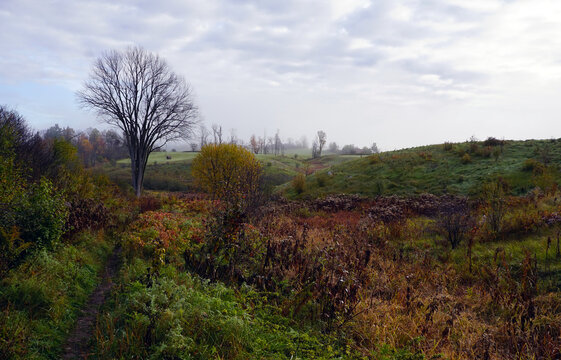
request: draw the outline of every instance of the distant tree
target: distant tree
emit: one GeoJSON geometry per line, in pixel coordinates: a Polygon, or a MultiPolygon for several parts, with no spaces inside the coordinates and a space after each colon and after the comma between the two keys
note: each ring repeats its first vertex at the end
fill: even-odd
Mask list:
{"type": "Polygon", "coordinates": [[[102,159],[103,155],[105,151],[105,142],[102,135],[100,131],[94,128],[89,131],[88,139],[93,149],[93,153],[91,159],[91,166],[95,166],[98,159],[102,159]]]}
{"type": "Polygon", "coordinates": [[[96,60],[91,74],[82,91],[78,92],[78,99],[83,106],[95,110],[108,123],[118,127],[123,133],[131,161],[132,184],[137,196],[141,196],[148,156],[152,151],[162,148],[169,141],[189,137],[197,120],[197,110],[192,99],[191,90],[184,79],[174,73],[162,58],[139,47],[130,47],[123,51],[108,51],[96,60]]]}
{"type": "Polygon", "coordinates": [[[329,152],[333,153],[337,153],[339,149],[339,148],[336,142],[331,142],[328,147],[329,152]]]}
{"type": "Polygon", "coordinates": [[[324,131],[320,130],[317,133],[317,141],[318,151],[317,156],[320,157],[322,153],[322,151],[327,139],[326,133],[324,131]]]}
{"type": "Polygon", "coordinates": [[[375,142],[371,145],[370,149],[372,153],[376,154],[380,152],[376,143],[375,142]]]}
{"type": "Polygon", "coordinates": [[[95,156],[94,149],[91,143],[88,138],[85,134],[81,134],[78,140],[77,145],[78,153],[85,167],[92,166],[94,161],[95,156]]]}
{"type": "Polygon", "coordinates": [[[222,137],[223,135],[222,126],[217,124],[213,124],[212,127],[212,131],[214,142],[214,144],[222,144],[222,137]]]}
{"type": "Polygon", "coordinates": [[[58,124],[54,124],[56,125],[52,126],[46,130],[43,136],[45,139],[50,140],[59,139],[64,137],[64,131],[58,124]]]}
{"type": "Polygon", "coordinates": [[[353,144],[347,144],[349,145],[344,145],[341,149],[340,153],[344,155],[354,155],[358,154],[359,149],[353,144]]]}
{"type": "Polygon", "coordinates": [[[318,142],[315,139],[314,142],[312,144],[312,158],[316,158],[320,157],[319,146],[318,142]]]}
{"type": "Polygon", "coordinates": [[[236,130],[233,128],[231,129],[230,130],[230,138],[229,143],[232,144],[239,144],[240,142],[236,134],[236,130]]]}
{"type": "Polygon", "coordinates": [[[197,150],[197,143],[193,142],[191,142],[190,145],[191,151],[194,152],[197,150]]]}
{"type": "Polygon", "coordinates": [[[118,160],[116,159],[126,158],[128,154],[128,150],[125,144],[123,137],[119,135],[116,131],[112,130],[107,130],[102,133],[105,143],[105,152],[103,156],[107,159],[111,161],[118,160]]]}
{"type": "Polygon", "coordinates": [[[309,145],[308,144],[308,140],[306,136],[304,135],[302,135],[299,141],[299,143],[298,145],[302,148],[307,149],[309,145]]]}
{"type": "Polygon", "coordinates": [[[208,138],[210,135],[210,134],[207,128],[202,124],[201,124],[199,128],[199,148],[201,148],[207,144],[208,142],[208,138]]]}
{"type": "Polygon", "coordinates": [[[261,142],[257,139],[255,135],[252,135],[250,139],[250,146],[254,154],[259,154],[259,152],[261,148],[261,142]]]}
{"type": "Polygon", "coordinates": [[[282,149],[282,142],[279,135],[279,130],[277,130],[277,131],[274,138],[274,153],[275,155],[279,155],[281,153],[282,149]]]}

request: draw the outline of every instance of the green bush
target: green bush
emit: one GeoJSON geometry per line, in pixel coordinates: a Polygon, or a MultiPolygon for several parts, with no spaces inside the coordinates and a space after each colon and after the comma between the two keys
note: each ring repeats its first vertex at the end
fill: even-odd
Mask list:
{"type": "Polygon", "coordinates": [[[32,186],[17,214],[17,224],[21,232],[21,238],[26,242],[32,243],[34,248],[52,248],[60,239],[65,229],[65,225],[68,214],[64,198],[60,192],[56,191],[49,179],[43,178],[39,183],[32,186]]]}
{"type": "Polygon", "coordinates": [[[325,187],[327,182],[328,178],[327,174],[323,173],[320,173],[316,175],[316,181],[318,186],[321,187],[325,187]]]}

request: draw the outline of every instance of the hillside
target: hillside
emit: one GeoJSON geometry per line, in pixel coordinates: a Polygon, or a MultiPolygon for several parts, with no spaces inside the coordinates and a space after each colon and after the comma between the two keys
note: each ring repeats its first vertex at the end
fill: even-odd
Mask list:
{"type": "MultiPolygon", "coordinates": [[[[144,188],[148,190],[183,191],[189,191],[193,190],[191,174],[191,164],[198,152],[155,152],[150,154],[146,170],[144,188]]],[[[359,157],[348,155],[327,155],[317,159],[310,159],[306,153],[292,153],[285,156],[277,156],[270,154],[261,154],[255,155],[263,167],[266,186],[270,188],[289,182],[298,172],[310,173],[349,161],[359,157]]],[[[96,168],[95,172],[106,174],[110,180],[124,187],[130,186],[130,159],[122,159],[113,164],[107,163],[96,168]]]]}
{"type": "Polygon", "coordinates": [[[537,186],[545,189],[561,178],[557,166],[561,161],[561,140],[549,140],[505,141],[501,147],[499,140],[495,143],[481,142],[433,145],[381,153],[334,165],[306,177],[306,186],[303,193],[297,194],[289,182],[277,190],[290,198],[314,197],[336,193],[357,194],[369,196],[396,194],[405,195],[424,193],[442,194],[447,193],[470,195],[477,194],[482,184],[496,176],[502,176],[508,183],[513,195],[524,194],[537,186]]]}

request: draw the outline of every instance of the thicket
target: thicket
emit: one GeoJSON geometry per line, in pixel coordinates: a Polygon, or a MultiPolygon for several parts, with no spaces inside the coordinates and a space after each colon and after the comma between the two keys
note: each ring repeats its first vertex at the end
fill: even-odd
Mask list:
{"type": "Polygon", "coordinates": [[[26,256],[43,248],[52,249],[58,244],[64,234],[70,234],[85,228],[93,228],[103,225],[107,219],[106,210],[94,194],[95,184],[87,173],[83,170],[75,147],[61,139],[45,139],[29,130],[24,120],[19,114],[4,107],[0,107],[0,276],[19,262],[26,256]]]}

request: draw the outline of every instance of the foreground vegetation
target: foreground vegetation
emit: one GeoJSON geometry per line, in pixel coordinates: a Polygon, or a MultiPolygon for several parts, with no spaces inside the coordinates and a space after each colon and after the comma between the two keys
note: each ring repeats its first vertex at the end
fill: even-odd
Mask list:
{"type": "Polygon", "coordinates": [[[561,355],[561,208],[557,162],[561,155],[556,141],[502,143],[494,138],[485,143],[450,144],[358,158],[332,155],[313,160],[290,157],[255,156],[234,145],[207,145],[200,154],[150,166],[158,176],[169,176],[159,168],[171,167],[207,194],[152,192],[138,199],[112,185],[107,178],[84,170],[73,146],[60,138],[42,138],[30,133],[19,115],[0,111],[0,247],[0,357],[8,359],[56,359],[64,355],[64,346],[88,298],[98,284],[108,256],[116,247],[122,250],[122,266],[110,295],[98,315],[86,356],[99,359],[411,359],[558,359],[561,355]],[[285,173],[295,179],[278,190],[293,200],[277,196],[267,199],[267,176],[285,173]],[[341,191],[383,196],[321,195],[341,191]],[[391,184],[371,189],[375,181],[391,184]],[[455,176],[463,176],[462,182],[454,182],[455,176]],[[193,173],[184,174],[188,163],[193,173]]]}

